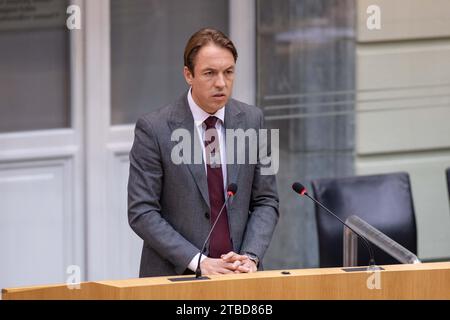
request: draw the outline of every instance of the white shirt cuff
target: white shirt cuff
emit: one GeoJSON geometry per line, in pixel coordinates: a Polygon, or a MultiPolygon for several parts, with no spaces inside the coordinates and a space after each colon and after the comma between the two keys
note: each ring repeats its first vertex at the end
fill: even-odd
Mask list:
{"type": "MultiPolygon", "coordinates": [[[[196,254],[189,264],[188,267],[191,271],[195,272],[197,268],[198,260],[200,253],[199,253],[197,254],[196,254]]],[[[202,255],[201,260],[202,261],[207,257],[204,255],[202,255]]]]}

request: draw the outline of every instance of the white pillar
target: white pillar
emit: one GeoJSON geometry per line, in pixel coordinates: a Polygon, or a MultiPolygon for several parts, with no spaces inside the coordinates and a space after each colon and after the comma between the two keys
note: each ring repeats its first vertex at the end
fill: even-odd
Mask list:
{"type": "Polygon", "coordinates": [[[256,100],[256,7],[255,0],[229,0],[229,13],[230,37],[236,47],[238,52],[238,56],[233,93],[233,98],[254,105],[256,100]]]}

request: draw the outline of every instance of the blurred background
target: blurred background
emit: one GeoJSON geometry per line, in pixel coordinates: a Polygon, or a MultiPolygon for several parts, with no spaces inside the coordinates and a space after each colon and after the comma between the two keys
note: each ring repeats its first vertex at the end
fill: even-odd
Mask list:
{"type": "Polygon", "coordinates": [[[278,173],[281,218],[264,260],[265,269],[310,268],[319,267],[318,239],[314,206],[291,191],[291,183],[298,180],[309,186],[314,179],[404,171],[409,174],[417,229],[417,255],[424,260],[450,259],[450,220],[449,199],[445,171],[450,165],[450,2],[446,0],[191,0],[97,0],[93,1],[35,0],[0,0],[0,288],[66,282],[68,265],[80,266],[82,281],[138,277],[142,241],[132,232],[127,220],[128,155],[133,139],[134,124],[139,116],[176,99],[187,89],[182,73],[184,46],[192,33],[205,26],[218,28],[230,36],[239,52],[233,97],[264,109],[267,127],[280,129],[280,169],[278,173]],[[81,30],[69,30],[66,25],[68,7],[72,3],[81,9],[81,30]],[[374,12],[367,9],[371,5],[379,7],[380,28],[373,29],[374,12]]]}

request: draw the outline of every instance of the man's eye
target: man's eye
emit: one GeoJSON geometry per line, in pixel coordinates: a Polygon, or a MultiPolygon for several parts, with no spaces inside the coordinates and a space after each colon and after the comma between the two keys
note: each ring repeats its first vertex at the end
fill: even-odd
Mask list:
{"type": "Polygon", "coordinates": [[[211,76],[214,74],[210,71],[208,71],[203,74],[207,76],[211,76]]]}
{"type": "Polygon", "coordinates": [[[228,70],[227,73],[228,74],[230,75],[234,73],[234,70],[228,70]]]}

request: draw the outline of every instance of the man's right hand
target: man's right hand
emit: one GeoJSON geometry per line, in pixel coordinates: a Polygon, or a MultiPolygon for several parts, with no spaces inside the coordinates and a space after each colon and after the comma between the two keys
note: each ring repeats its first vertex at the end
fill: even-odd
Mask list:
{"type": "Polygon", "coordinates": [[[203,260],[200,265],[202,274],[205,275],[223,274],[227,274],[234,273],[240,265],[241,263],[237,261],[233,263],[224,261],[225,260],[218,258],[220,259],[210,258],[208,257],[203,260]]]}

